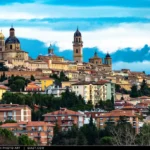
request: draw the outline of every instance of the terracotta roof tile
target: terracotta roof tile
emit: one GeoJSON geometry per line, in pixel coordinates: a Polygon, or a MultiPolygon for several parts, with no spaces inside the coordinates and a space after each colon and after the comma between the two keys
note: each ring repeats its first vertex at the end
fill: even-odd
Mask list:
{"type": "Polygon", "coordinates": [[[5,128],[10,127],[17,127],[18,125],[18,123],[7,123],[0,126],[4,128],[7,127],[5,128]]]}
{"type": "Polygon", "coordinates": [[[61,115],[70,115],[68,116],[73,115],[78,115],[76,116],[82,115],[83,116],[83,114],[81,114],[81,113],[70,110],[69,110],[65,108],[61,108],[60,110],[49,113],[48,113],[42,116],[48,116],[61,115]]]}

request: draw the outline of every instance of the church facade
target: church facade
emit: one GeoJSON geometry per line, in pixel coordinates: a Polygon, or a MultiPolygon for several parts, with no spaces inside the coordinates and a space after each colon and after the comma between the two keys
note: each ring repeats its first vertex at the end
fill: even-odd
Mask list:
{"type": "Polygon", "coordinates": [[[36,70],[38,68],[48,68],[48,67],[47,63],[43,62],[44,61],[31,60],[29,57],[28,53],[22,50],[21,48],[21,44],[19,40],[15,35],[15,30],[12,26],[9,31],[9,36],[5,41],[5,38],[1,31],[0,36],[0,60],[3,61],[4,61],[5,65],[9,67],[9,68],[20,67],[21,67],[27,70],[36,70]]]}

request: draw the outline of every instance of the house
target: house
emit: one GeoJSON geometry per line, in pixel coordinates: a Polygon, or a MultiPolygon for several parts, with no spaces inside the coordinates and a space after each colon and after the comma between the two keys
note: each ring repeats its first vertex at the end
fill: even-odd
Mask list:
{"type": "Polygon", "coordinates": [[[4,93],[10,90],[9,87],[2,85],[0,85],[0,100],[1,100],[4,93]]]}
{"type": "Polygon", "coordinates": [[[112,83],[108,81],[104,80],[100,80],[96,82],[94,81],[83,81],[72,84],[72,91],[76,93],[76,95],[81,95],[84,99],[86,103],[87,103],[90,99],[95,106],[97,102],[98,103],[101,100],[105,101],[106,100],[111,100],[112,96],[114,97],[114,101],[115,99],[115,84],[112,83]]]}
{"type": "Polygon", "coordinates": [[[34,140],[39,144],[37,145],[43,146],[50,145],[53,137],[54,131],[53,133],[54,126],[53,124],[40,121],[36,121],[22,122],[23,121],[16,123],[7,123],[0,126],[0,128],[7,129],[11,131],[17,136],[21,136],[23,134],[27,135],[30,138],[34,140]]]}
{"type": "Polygon", "coordinates": [[[31,121],[31,109],[30,107],[26,105],[12,104],[0,104],[0,121],[5,122],[3,121],[10,120],[14,120],[18,122],[21,121],[28,122],[26,121],[31,121]]]}
{"type": "Polygon", "coordinates": [[[31,92],[40,92],[41,91],[41,87],[35,84],[35,82],[33,82],[29,83],[25,88],[24,91],[31,92]]]}
{"type": "Polygon", "coordinates": [[[40,79],[41,83],[42,91],[45,91],[46,88],[54,83],[54,79],[47,77],[43,77],[40,79]]]}
{"type": "Polygon", "coordinates": [[[57,123],[60,129],[60,130],[65,131],[67,131],[68,129],[72,129],[71,128],[74,124],[78,126],[79,128],[83,126],[84,122],[84,119],[85,115],[81,113],[70,110],[69,110],[66,108],[60,108],[60,110],[45,114],[46,115],[42,115],[44,116],[44,121],[47,122],[56,124],[57,123]]]}
{"type": "Polygon", "coordinates": [[[132,123],[131,124],[135,129],[136,133],[139,133],[139,122],[138,118],[135,114],[134,112],[131,112],[123,110],[115,110],[111,111],[107,113],[102,113],[98,116],[96,117],[97,127],[102,129],[106,126],[106,122],[110,120],[112,122],[116,125],[121,116],[124,117],[126,117],[128,122],[132,123]]]}
{"type": "Polygon", "coordinates": [[[53,85],[48,86],[45,90],[45,94],[52,94],[56,97],[60,97],[62,93],[64,93],[66,90],[68,88],[71,93],[71,88],[68,87],[63,88],[59,86],[53,85]]]}

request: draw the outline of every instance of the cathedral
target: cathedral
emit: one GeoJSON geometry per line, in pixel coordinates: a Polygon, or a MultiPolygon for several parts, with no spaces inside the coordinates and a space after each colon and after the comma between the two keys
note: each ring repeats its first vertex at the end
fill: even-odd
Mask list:
{"type": "Polygon", "coordinates": [[[12,26],[9,31],[9,36],[5,41],[5,38],[1,31],[0,34],[0,61],[5,63],[6,66],[12,69],[18,67],[23,68],[26,70],[46,69],[54,69],[68,71],[76,71],[80,69],[87,69],[85,68],[93,69],[97,69],[97,71],[111,71],[112,69],[112,61],[110,56],[107,52],[106,58],[105,56],[104,60],[98,56],[97,52],[95,52],[94,57],[90,58],[88,63],[84,63],[83,60],[83,43],[82,36],[78,28],[74,34],[73,41],[73,61],[70,61],[66,60],[62,57],[55,55],[52,45],[49,46],[47,55],[40,55],[34,60],[29,57],[28,53],[22,50],[21,48],[21,44],[19,40],[16,36],[15,34],[15,30],[12,26]]]}
{"type": "Polygon", "coordinates": [[[12,69],[15,67],[21,67],[27,70],[34,70],[38,68],[48,68],[48,67],[47,63],[40,61],[30,59],[30,58],[27,52],[26,52],[21,49],[21,45],[19,40],[15,35],[15,30],[12,26],[9,31],[9,36],[5,41],[5,38],[1,31],[0,34],[0,60],[4,62],[6,66],[12,69]]]}

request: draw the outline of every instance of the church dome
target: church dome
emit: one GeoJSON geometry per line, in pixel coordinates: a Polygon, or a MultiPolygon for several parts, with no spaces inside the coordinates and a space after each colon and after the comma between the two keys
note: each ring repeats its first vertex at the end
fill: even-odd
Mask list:
{"type": "Polygon", "coordinates": [[[12,27],[9,29],[12,31],[16,30],[12,27]]]}
{"type": "Polygon", "coordinates": [[[76,31],[74,34],[74,36],[81,36],[81,34],[79,30],[78,31],[78,27],[76,31]]]}
{"type": "Polygon", "coordinates": [[[18,38],[14,37],[11,37],[11,36],[7,38],[5,42],[5,44],[20,44],[20,40],[19,42],[18,38]]]}
{"type": "Polygon", "coordinates": [[[0,40],[3,40],[5,38],[2,32],[0,32],[0,40]]]}

